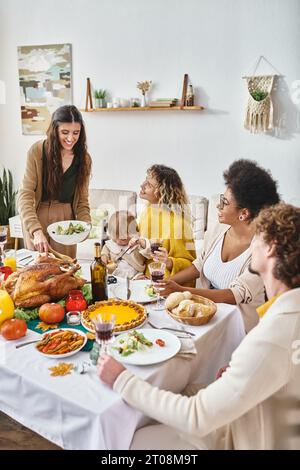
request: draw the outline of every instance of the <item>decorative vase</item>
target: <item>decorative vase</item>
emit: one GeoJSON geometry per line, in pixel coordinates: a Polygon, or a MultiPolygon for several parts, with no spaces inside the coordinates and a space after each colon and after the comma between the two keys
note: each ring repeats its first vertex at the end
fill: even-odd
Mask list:
{"type": "Polygon", "coordinates": [[[141,107],[146,107],[146,98],[144,94],[142,96],[141,103],[141,107]]]}
{"type": "Polygon", "coordinates": [[[102,108],[106,107],[105,104],[105,99],[102,99],[96,98],[95,102],[96,101],[95,105],[96,103],[96,108],[102,108]]]}

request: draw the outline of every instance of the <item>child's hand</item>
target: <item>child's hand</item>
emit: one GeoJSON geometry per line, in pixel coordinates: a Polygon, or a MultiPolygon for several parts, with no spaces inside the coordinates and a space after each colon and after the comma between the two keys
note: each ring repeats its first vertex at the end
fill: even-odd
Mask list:
{"type": "Polygon", "coordinates": [[[101,260],[103,264],[107,265],[109,261],[109,260],[107,255],[101,255],[101,260]]]}
{"type": "Polygon", "coordinates": [[[146,247],[146,243],[144,239],[136,236],[131,238],[128,245],[131,247],[138,246],[139,246],[144,249],[146,247]]]}

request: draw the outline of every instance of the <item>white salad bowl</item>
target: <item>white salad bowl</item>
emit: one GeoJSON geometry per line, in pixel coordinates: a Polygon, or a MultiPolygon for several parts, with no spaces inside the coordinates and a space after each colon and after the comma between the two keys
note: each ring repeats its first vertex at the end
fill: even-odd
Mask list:
{"type": "Polygon", "coordinates": [[[77,220],[68,220],[66,221],[62,221],[56,222],[52,224],[47,227],[47,231],[49,235],[54,241],[63,245],[73,245],[82,242],[88,238],[92,225],[89,223],[77,220]],[[74,225],[80,225],[84,230],[78,233],[68,234],[58,234],[57,231],[59,225],[63,230],[67,230],[71,223],[74,225]]]}

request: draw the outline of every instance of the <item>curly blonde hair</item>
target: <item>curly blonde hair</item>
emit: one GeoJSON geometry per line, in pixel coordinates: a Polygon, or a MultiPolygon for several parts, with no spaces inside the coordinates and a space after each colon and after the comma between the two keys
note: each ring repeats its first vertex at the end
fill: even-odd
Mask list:
{"type": "Polygon", "coordinates": [[[275,249],[276,263],[273,272],[275,278],[285,283],[288,287],[293,288],[300,287],[300,208],[284,203],[280,203],[262,210],[256,220],[256,234],[263,233],[264,241],[268,244],[275,244],[275,249]]]}
{"type": "Polygon", "coordinates": [[[186,206],[189,202],[184,186],[181,179],[176,171],[172,168],[162,165],[152,165],[147,171],[147,175],[151,177],[155,178],[158,184],[158,188],[156,194],[158,197],[158,204],[166,206],[170,209],[174,209],[174,205],[175,206],[182,210],[186,210],[186,206]]]}

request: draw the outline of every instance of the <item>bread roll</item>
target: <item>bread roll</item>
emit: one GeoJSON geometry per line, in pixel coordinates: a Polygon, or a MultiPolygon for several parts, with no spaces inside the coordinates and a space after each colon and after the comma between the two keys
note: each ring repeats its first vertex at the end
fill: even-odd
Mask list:
{"type": "Polygon", "coordinates": [[[179,313],[178,307],[176,307],[171,310],[172,314],[179,316],[181,316],[180,311],[179,313]]]}
{"type": "Polygon", "coordinates": [[[185,299],[184,293],[178,292],[173,292],[175,293],[171,293],[167,298],[165,303],[165,307],[169,310],[171,310],[178,306],[181,301],[185,299]]]}
{"type": "Polygon", "coordinates": [[[190,316],[195,317],[196,317],[199,311],[199,304],[198,304],[194,302],[191,306],[190,304],[189,310],[190,312],[190,316]]]}
{"type": "Polygon", "coordinates": [[[192,295],[192,293],[188,291],[184,291],[183,294],[185,299],[191,299],[192,295]]]}
{"type": "Polygon", "coordinates": [[[184,316],[193,316],[193,314],[191,310],[191,308],[194,304],[195,303],[191,300],[187,299],[183,300],[182,300],[178,306],[179,315],[184,316]]]}
{"type": "Polygon", "coordinates": [[[197,308],[195,314],[196,317],[201,317],[210,315],[215,312],[215,310],[214,305],[206,305],[199,303],[195,305],[197,305],[197,308]]]}

